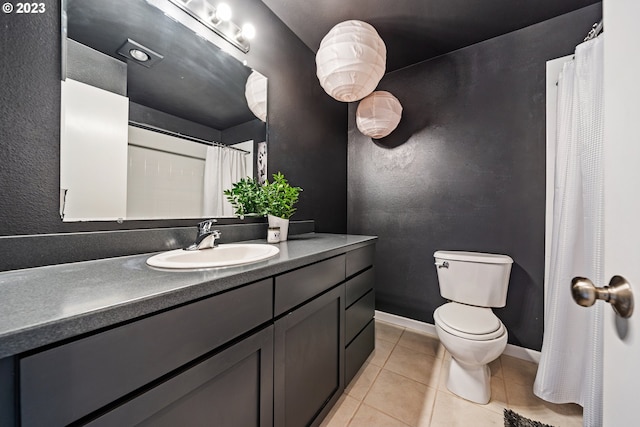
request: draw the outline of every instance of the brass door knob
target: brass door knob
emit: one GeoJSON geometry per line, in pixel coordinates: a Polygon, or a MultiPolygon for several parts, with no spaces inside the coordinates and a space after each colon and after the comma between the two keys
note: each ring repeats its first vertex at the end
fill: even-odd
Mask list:
{"type": "Polygon", "coordinates": [[[614,311],[620,316],[624,318],[628,318],[632,315],[634,306],[633,293],[630,285],[624,277],[620,276],[613,276],[610,281],[608,286],[602,287],[596,287],[589,279],[582,277],[574,277],[571,282],[571,289],[572,295],[577,304],[586,307],[593,305],[598,298],[610,303],[614,311]]]}

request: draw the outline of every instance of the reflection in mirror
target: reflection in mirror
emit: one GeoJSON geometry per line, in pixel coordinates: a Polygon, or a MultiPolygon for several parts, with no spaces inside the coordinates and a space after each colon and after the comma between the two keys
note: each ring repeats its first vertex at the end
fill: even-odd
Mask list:
{"type": "Polygon", "coordinates": [[[247,67],[212,43],[203,31],[210,31],[167,0],[132,1],[128,0],[66,0],[67,37],[63,39],[63,73],[61,107],[61,218],[68,221],[233,217],[233,211],[221,192],[243,177],[265,175],[266,161],[266,77],[247,67]]]}

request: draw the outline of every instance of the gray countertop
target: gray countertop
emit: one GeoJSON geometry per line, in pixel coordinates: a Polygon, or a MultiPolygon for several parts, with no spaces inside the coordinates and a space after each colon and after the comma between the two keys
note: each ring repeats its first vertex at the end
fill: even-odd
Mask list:
{"type": "Polygon", "coordinates": [[[374,242],[377,237],[333,234],[309,233],[289,237],[289,241],[279,243],[280,253],[271,259],[252,264],[234,267],[183,271],[161,270],[147,266],[146,261],[152,254],[146,254],[10,271],[0,273],[0,359],[103,328],[180,304],[211,295],[318,261],[374,242]]]}

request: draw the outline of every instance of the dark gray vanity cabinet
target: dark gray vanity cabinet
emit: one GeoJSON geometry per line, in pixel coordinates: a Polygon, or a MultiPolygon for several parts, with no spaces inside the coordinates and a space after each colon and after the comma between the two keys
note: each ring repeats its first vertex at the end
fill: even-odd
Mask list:
{"type": "Polygon", "coordinates": [[[0,424],[29,427],[74,425],[105,426],[223,426],[298,427],[319,425],[374,348],[374,245],[369,244],[276,275],[60,343],[0,360],[0,378],[8,379],[12,386],[0,387],[0,408],[10,408],[12,413],[0,415],[0,424]]]}
{"type": "Polygon", "coordinates": [[[345,297],[344,279],[345,275],[345,255],[337,257],[276,277],[275,285],[276,289],[275,307],[286,307],[291,309],[275,321],[274,374],[274,425],[281,427],[299,427],[319,424],[340,396],[344,388],[344,319],[345,297]],[[317,290],[311,296],[324,292],[301,305],[292,307],[305,299],[299,295],[311,287],[317,290]]]}
{"type": "Polygon", "coordinates": [[[374,317],[375,307],[375,276],[374,265],[375,247],[371,245],[353,251],[346,254],[346,272],[348,279],[345,284],[346,292],[345,339],[345,384],[349,383],[374,349],[375,345],[374,317]]]}
{"type": "Polygon", "coordinates": [[[178,370],[257,327],[272,321],[273,279],[270,278],[157,314],[46,350],[23,356],[19,359],[20,415],[21,426],[62,426],[79,420],[106,406],[130,398],[147,389],[162,378],[172,375],[178,370]]]}
{"type": "Polygon", "coordinates": [[[199,363],[176,376],[88,423],[92,427],[108,427],[134,425],[142,427],[208,426],[227,427],[248,426],[273,427],[273,325],[264,329],[199,363]]]}

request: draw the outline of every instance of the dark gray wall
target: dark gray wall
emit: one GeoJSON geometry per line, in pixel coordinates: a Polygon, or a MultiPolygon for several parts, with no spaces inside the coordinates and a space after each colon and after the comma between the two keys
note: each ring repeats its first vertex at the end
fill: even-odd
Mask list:
{"type": "MultiPolygon", "coordinates": [[[[60,6],[58,1],[49,1],[43,14],[0,14],[0,44],[2,48],[2,83],[0,87],[0,191],[0,236],[86,231],[187,226],[193,225],[193,220],[116,222],[62,223],[59,216],[60,46],[60,6]]],[[[314,219],[317,231],[346,232],[346,154],[347,106],[328,97],[317,84],[314,55],[262,2],[251,0],[234,0],[229,2],[234,9],[249,17],[258,30],[258,36],[252,43],[252,49],[246,57],[250,66],[258,69],[269,78],[269,172],[282,171],[292,183],[304,188],[294,220],[314,219]]],[[[128,253],[126,248],[114,246],[113,255],[128,253]]]]}
{"type": "Polygon", "coordinates": [[[541,349],[543,328],[544,224],[545,212],[545,61],[571,53],[601,15],[601,5],[597,4],[386,75],[378,88],[395,94],[404,108],[401,124],[391,135],[376,142],[364,136],[355,127],[355,104],[350,106],[348,154],[348,233],[377,234],[380,238],[377,248],[376,271],[377,275],[376,304],[377,309],[433,324],[433,311],[444,302],[439,292],[433,254],[438,249],[488,252],[508,254],[514,259],[506,308],[495,310],[508,329],[510,343],[537,350],[541,349]]]}

